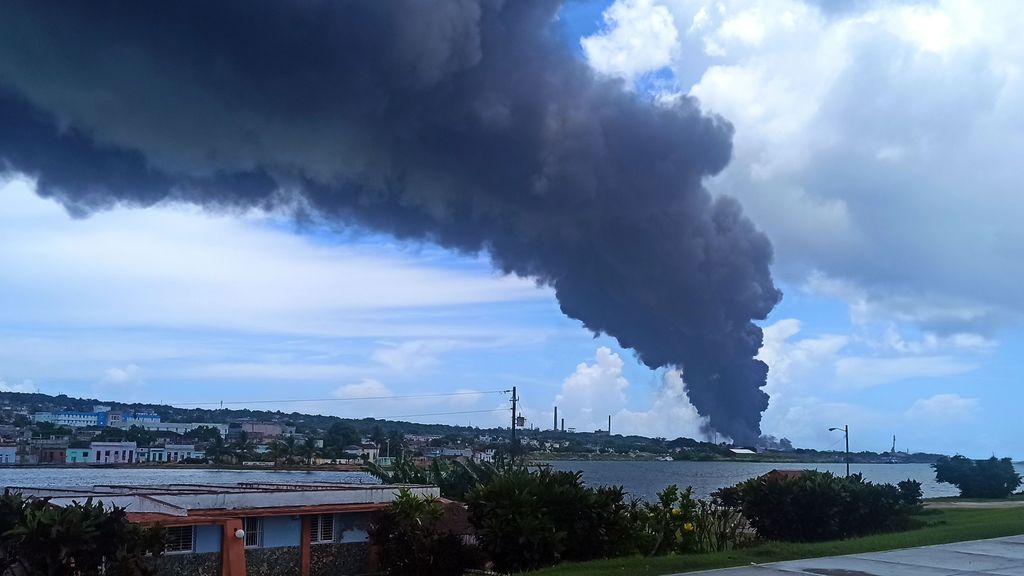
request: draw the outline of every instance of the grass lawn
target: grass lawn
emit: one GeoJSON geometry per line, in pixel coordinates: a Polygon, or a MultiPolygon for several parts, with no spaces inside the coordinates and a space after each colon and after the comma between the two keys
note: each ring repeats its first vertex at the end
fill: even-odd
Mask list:
{"type": "Polygon", "coordinates": [[[680,555],[649,558],[645,557],[632,557],[572,564],[568,563],[533,573],[539,576],[599,576],[624,575],[651,576],[796,559],[849,554],[1024,534],[1024,508],[1005,508],[1001,509],[957,509],[930,510],[917,517],[927,525],[921,528],[902,532],[881,534],[846,540],[804,544],[772,542],[750,548],[719,553],[680,555]]]}

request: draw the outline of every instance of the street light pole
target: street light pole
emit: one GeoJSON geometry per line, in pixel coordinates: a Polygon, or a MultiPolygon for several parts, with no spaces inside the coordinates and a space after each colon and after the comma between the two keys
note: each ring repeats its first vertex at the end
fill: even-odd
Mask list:
{"type": "Polygon", "coordinates": [[[846,473],[846,477],[849,477],[850,473],[850,463],[849,444],[848,425],[843,425],[845,426],[841,428],[835,427],[829,428],[829,431],[838,431],[840,430],[844,432],[845,444],[845,453],[846,473]]]}

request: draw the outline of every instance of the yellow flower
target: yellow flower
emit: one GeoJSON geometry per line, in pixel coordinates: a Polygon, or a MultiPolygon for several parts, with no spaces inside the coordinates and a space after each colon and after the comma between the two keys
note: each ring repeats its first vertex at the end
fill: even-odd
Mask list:
{"type": "Polygon", "coordinates": [[[693,523],[689,522],[686,522],[683,527],[685,531],[690,532],[694,531],[695,528],[693,523]]]}
{"type": "Polygon", "coordinates": [[[681,509],[675,508],[671,512],[673,516],[680,516],[682,513],[681,509]]]}

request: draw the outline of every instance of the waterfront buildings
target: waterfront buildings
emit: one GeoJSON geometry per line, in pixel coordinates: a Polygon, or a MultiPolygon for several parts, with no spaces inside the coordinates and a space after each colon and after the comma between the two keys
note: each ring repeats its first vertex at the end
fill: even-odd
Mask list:
{"type": "MultiPolygon", "coordinates": [[[[131,522],[164,525],[168,537],[166,554],[155,561],[158,576],[217,574],[221,576],[244,576],[248,574],[272,574],[276,576],[324,576],[338,574],[364,574],[374,572],[368,530],[375,514],[388,505],[399,494],[400,486],[326,483],[288,484],[239,483],[218,485],[175,484],[152,486],[103,485],[72,488],[10,487],[26,496],[48,497],[53,504],[61,506],[91,498],[108,506],[124,507],[131,522]]],[[[432,486],[403,486],[417,496],[440,497],[439,488],[432,486]]]]}

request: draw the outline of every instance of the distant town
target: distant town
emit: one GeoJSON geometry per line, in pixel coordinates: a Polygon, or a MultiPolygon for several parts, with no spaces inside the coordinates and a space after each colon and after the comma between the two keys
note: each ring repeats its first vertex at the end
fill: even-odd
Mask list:
{"type": "MultiPolygon", "coordinates": [[[[329,416],[244,409],[194,409],[152,404],[132,404],[32,393],[0,392],[0,466],[149,466],[320,467],[357,470],[371,463],[388,468],[398,456],[426,463],[434,459],[461,459],[487,463],[510,453],[520,454],[532,461],[583,459],[787,461],[792,462],[842,462],[847,456],[841,452],[795,448],[789,440],[766,435],[754,446],[740,446],[682,437],[672,439],[610,434],[606,431],[580,432],[570,429],[518,428],[514,444],[510,428],[483,428],[329,416]]],[[[907,463],[936,461],[938,454],[898,452],[894,449],[888,452],[851,452],[851,462],[907,463]]]]}

